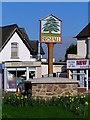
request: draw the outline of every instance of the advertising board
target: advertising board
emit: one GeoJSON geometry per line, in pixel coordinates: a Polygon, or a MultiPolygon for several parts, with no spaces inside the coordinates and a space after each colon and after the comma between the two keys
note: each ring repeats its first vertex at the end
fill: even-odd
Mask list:
{"type": "Polygon", "coordinates": [[[87,59],[83,60],[67,60],[67,69],[85,69],[89,68],[90,64],[90,60],[85,60],[87,59]]]}

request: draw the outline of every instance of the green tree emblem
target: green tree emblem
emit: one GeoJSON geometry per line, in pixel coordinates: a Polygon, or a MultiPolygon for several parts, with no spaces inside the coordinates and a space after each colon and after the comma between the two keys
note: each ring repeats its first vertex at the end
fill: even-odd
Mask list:
{"type": "Polygon", "coordinates": [[[46,20],[48,21],[44,24],[42,29],[44,30],[42,31],[49,32],[51,34],[53,31],[56,32],[60,31],[59,30],[58,26],[59,28],[60,26],[56,20],[52,17],[50,17],[46,20]]]}

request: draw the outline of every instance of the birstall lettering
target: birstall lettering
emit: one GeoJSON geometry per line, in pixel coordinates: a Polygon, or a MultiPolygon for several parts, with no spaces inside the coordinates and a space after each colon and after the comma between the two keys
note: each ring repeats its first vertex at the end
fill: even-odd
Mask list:
{"type": "Polygon", "coordinates": [[[56,37],[46,36],[42,36],[42,41],[45,42],[61,42],[61,41],[60,37],[56,37]]]}

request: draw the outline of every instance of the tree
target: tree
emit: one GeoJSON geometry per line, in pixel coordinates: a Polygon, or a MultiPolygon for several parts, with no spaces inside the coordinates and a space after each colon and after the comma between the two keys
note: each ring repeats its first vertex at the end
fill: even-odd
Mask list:
{"type": "Polygon", "coordinates": [[[59,31],[59,27],[58,29],[59,26],[57,21],[52,17],[51,17],[47,19],[47,21],[43,26],[43,31],[47,32],[52,33],[52,31],[57,32],[59,31]]]}
{"type": "Polygon", "coordinates": [[[73,44],[73,43],[67,48],[65,56],[65,62],[67,59],[67,55],[70,54],[77,54],[77,44],[73,44]]]}

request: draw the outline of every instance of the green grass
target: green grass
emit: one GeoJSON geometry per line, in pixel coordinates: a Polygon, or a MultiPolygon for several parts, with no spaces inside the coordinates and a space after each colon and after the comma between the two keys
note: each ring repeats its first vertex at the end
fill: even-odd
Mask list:
{"type": "Polygon", "coordinates": [[[43,36],[55,36],[60,37],[61,35],[60,34],[52,33],[42,33],[43,36]]]}
{"type": "Polygon", "coordinates": [[[3,109],[2,110],[3,114],[3,118],[79,118],[78,116],[71,112],[67,110],[60,106],[43,106],[29,107],[15,107],[8,105],[4,105],[3,109]]]}

